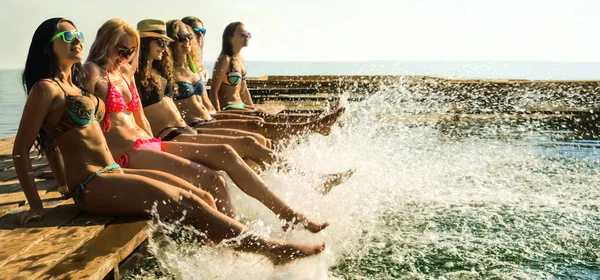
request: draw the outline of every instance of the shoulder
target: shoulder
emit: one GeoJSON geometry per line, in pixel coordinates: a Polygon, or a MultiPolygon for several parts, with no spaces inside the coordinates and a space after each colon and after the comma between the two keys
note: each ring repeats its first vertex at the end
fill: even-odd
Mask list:
{"type": "Polygon", "coordinates": [[[89,78],[96,79],[101,75],[102,71],[102,69],[96,64],[92,62],[86,62],[84,65],[84,69],[86,73],[89,78]]]}
{"type": "Polygon", "coordinates": [[[217,59],[216,64],[226,64],[230,63],[232,58],[230,56],[223,54],[221,54],[217,59]]]}
{"type": "Polygon", "coordinates": [[[124,75],[131,76],[133,75],[133,73],[131,65],[127,63],[120,66],[119,67],[120,72],[124,75]]]}
{"type": "Polygon", "coordinates": [[[222,69],[228,67],[231,61],[231,57],[227,56],[228,55],[221,54],[218,58],[215,64],[215,69],[222,69]]]}
{"type": "Polygon", "coordinates": [[[33,98],[39,100],[51,100],[58,96],[62,91],[56,84],[56,83],[51,80],[47,79],[42,79],[34,84],[30,91],[28,95],[31,100],[33,98]]]}

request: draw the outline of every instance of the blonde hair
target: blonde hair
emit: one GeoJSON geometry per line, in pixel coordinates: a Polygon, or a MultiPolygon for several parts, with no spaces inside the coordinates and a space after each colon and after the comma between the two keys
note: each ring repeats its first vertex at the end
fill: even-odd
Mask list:
{"type": "Polygon", "coordinates": [[[139,34],[136,29],[123,20],[117,19],[110,19],[103,24],[98,31],[95,40],[92,45],[87,60],[88,62],[92,62],[109,71],[115,67],[114,62],[112,58],[115,56],[116,48],[119,39],[124,35],[129,35],[133,37],[135,50],[134,54],[130,58],[133,73],[137,70],[140,44],[140,39],[139,34]]]}
{"type": "MultiPolygon", "coordinates": [[[[187,25],[180,20],[171,20],[166,23],[167,36],[176,41],[178,40],[177,34],[178,34],[180,30],[185,29],[191,34],[193,35],[193,31],[191,27],[187,25]]],[[[190,53],[193,60],[196,65],[202,66],[202,61],[200,61],[199,47],[197,42],[194,38],[190,41],[191,45],[191,49],[190,53]]],[[[176,51],[175,44],[171,43],[169,47],[173,55],[176,55],[176,51]]]]}

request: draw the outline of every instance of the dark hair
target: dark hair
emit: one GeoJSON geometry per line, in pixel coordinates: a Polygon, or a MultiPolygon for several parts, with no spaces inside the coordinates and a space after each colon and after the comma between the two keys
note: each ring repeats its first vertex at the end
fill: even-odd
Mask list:
{"type": "Polygon", "coordinates": [[[173,73],[173,61],[170,50],[167,48],[164,53],[162,60],[153,60],[152,65],[148,65],[148,57],[149,47],[152,41],[159,39],[157,38],[147,38],[141,38],[140,49],[139,66],[135,74],[136,84],[143,90],[139,91],[144,94],[149,94],[160,89],[159,81],[156,80],[151,74],[152,68],[156,69],[167,82],[166,86],[170,88],[165,88],[165,93],[175,94],[175,85],[173,73]]]}
{"type": "MultiPolygon", "coordinates": [[[[57,57],[53,52],[51,39],[57,33],[58,25],[62,22],[67,22],[74,26],[73,22],[66,19],[57,17],[49,19],[40,24],[34,33],[32,39],[27,57],[25,66],[22,77],[22,82],[27,94],[28,94],[37,82],[44,79],[53,79],[59,72],[57,57]]],[[[44,153],[48,153],[53,146],[52,140],[42,127],[36,139],[35,149],[38,150],[40,155],[44,155],[44,153]]],[[[72,81],[78,87],[85,91],[83,86],[85,77],[82,64],[79,62],[73,65],[71,69],[72,81]]]]}
{"type": "Polygon", "coordinates": [[[194,22],[198,22],[202,24],[204,26],[203,22],[198,18],[193,16],[187,16],[181,19],[181,21],[185,24],[191,27],[191,26],[194,22]]]}
{"type": "Polygon", "coordinates": [[[225,29],[223,33],[222,40],[222,48],[221,53],[231,57],[233,54],[233,46],[230,40],[234,35],[235,31],[236,30],[238,26],[242,25],[242,22],[233,22],[228,25],[225,29]]]}

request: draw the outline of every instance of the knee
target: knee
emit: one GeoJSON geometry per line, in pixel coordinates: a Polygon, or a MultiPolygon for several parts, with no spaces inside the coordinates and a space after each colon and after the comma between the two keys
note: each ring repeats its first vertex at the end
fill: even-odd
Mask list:
{"type": "Polygon", "coordinates": [[[250,147],[260,145],[256,138],[249,136],[245,136],[241,137],[241,143],[246,147],[250,147]]]}

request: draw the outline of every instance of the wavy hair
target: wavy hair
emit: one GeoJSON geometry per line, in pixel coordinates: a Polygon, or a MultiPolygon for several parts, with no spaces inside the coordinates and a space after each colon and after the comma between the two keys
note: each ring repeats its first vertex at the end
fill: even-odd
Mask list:
{"type": "Polygon", "coordinates": [[[134,53],[130,59],[133,72],[137,71],[139,53],[140,39],[139,34],[136,29],[123,20],[117,19],[110,19],[101,26],[97,33],[96,38],[91,47],[87,60],[88,62],[92,62],[103,68],[109,70],[115,67],[113,58],[116,53],[116,47],[119,40],[125,34],[132,36],[133,38],[136,49],[134,53]]]}
{"type": "MultiPolygon", "coordinates": [[[[177,42],[179,41],[177,35],[181,29],[186,29],[189,33],[193,34],[192,28],[184,23],[180,20],[171,20],[166,23],[167,35],[169,37],[177,42]]],[[[192,44],[190,53],[195,64],[198,65],[202,65],[201,61],[199,61],[199,57],[200,57],[198,52],[199,48],[196,40],[191,40],[191,44],[192,44]]],[[[175,44],[170,44],[169,47],[174,57],[176,55],[175,44]]]]}
{"type": "Polygon", "coordinates": [[[168,88],[165,89],[165,93],[175,94],[175,84],[173,72],[173,61],[170,49],[165,50],[162,60],[153,60],[152,64],[148,64],[148,54],[151,42],[158,39],[156,38],[142,38],[140,46],[139,67],[135,73],[136,84],[142,88],[142,92],[145,94],[156,91],[159,91],[160,87],[159,81],[155,79],[153,75],[151,75],[153,69],[157,70],[162,77],[166,79],[168,88]]]}

